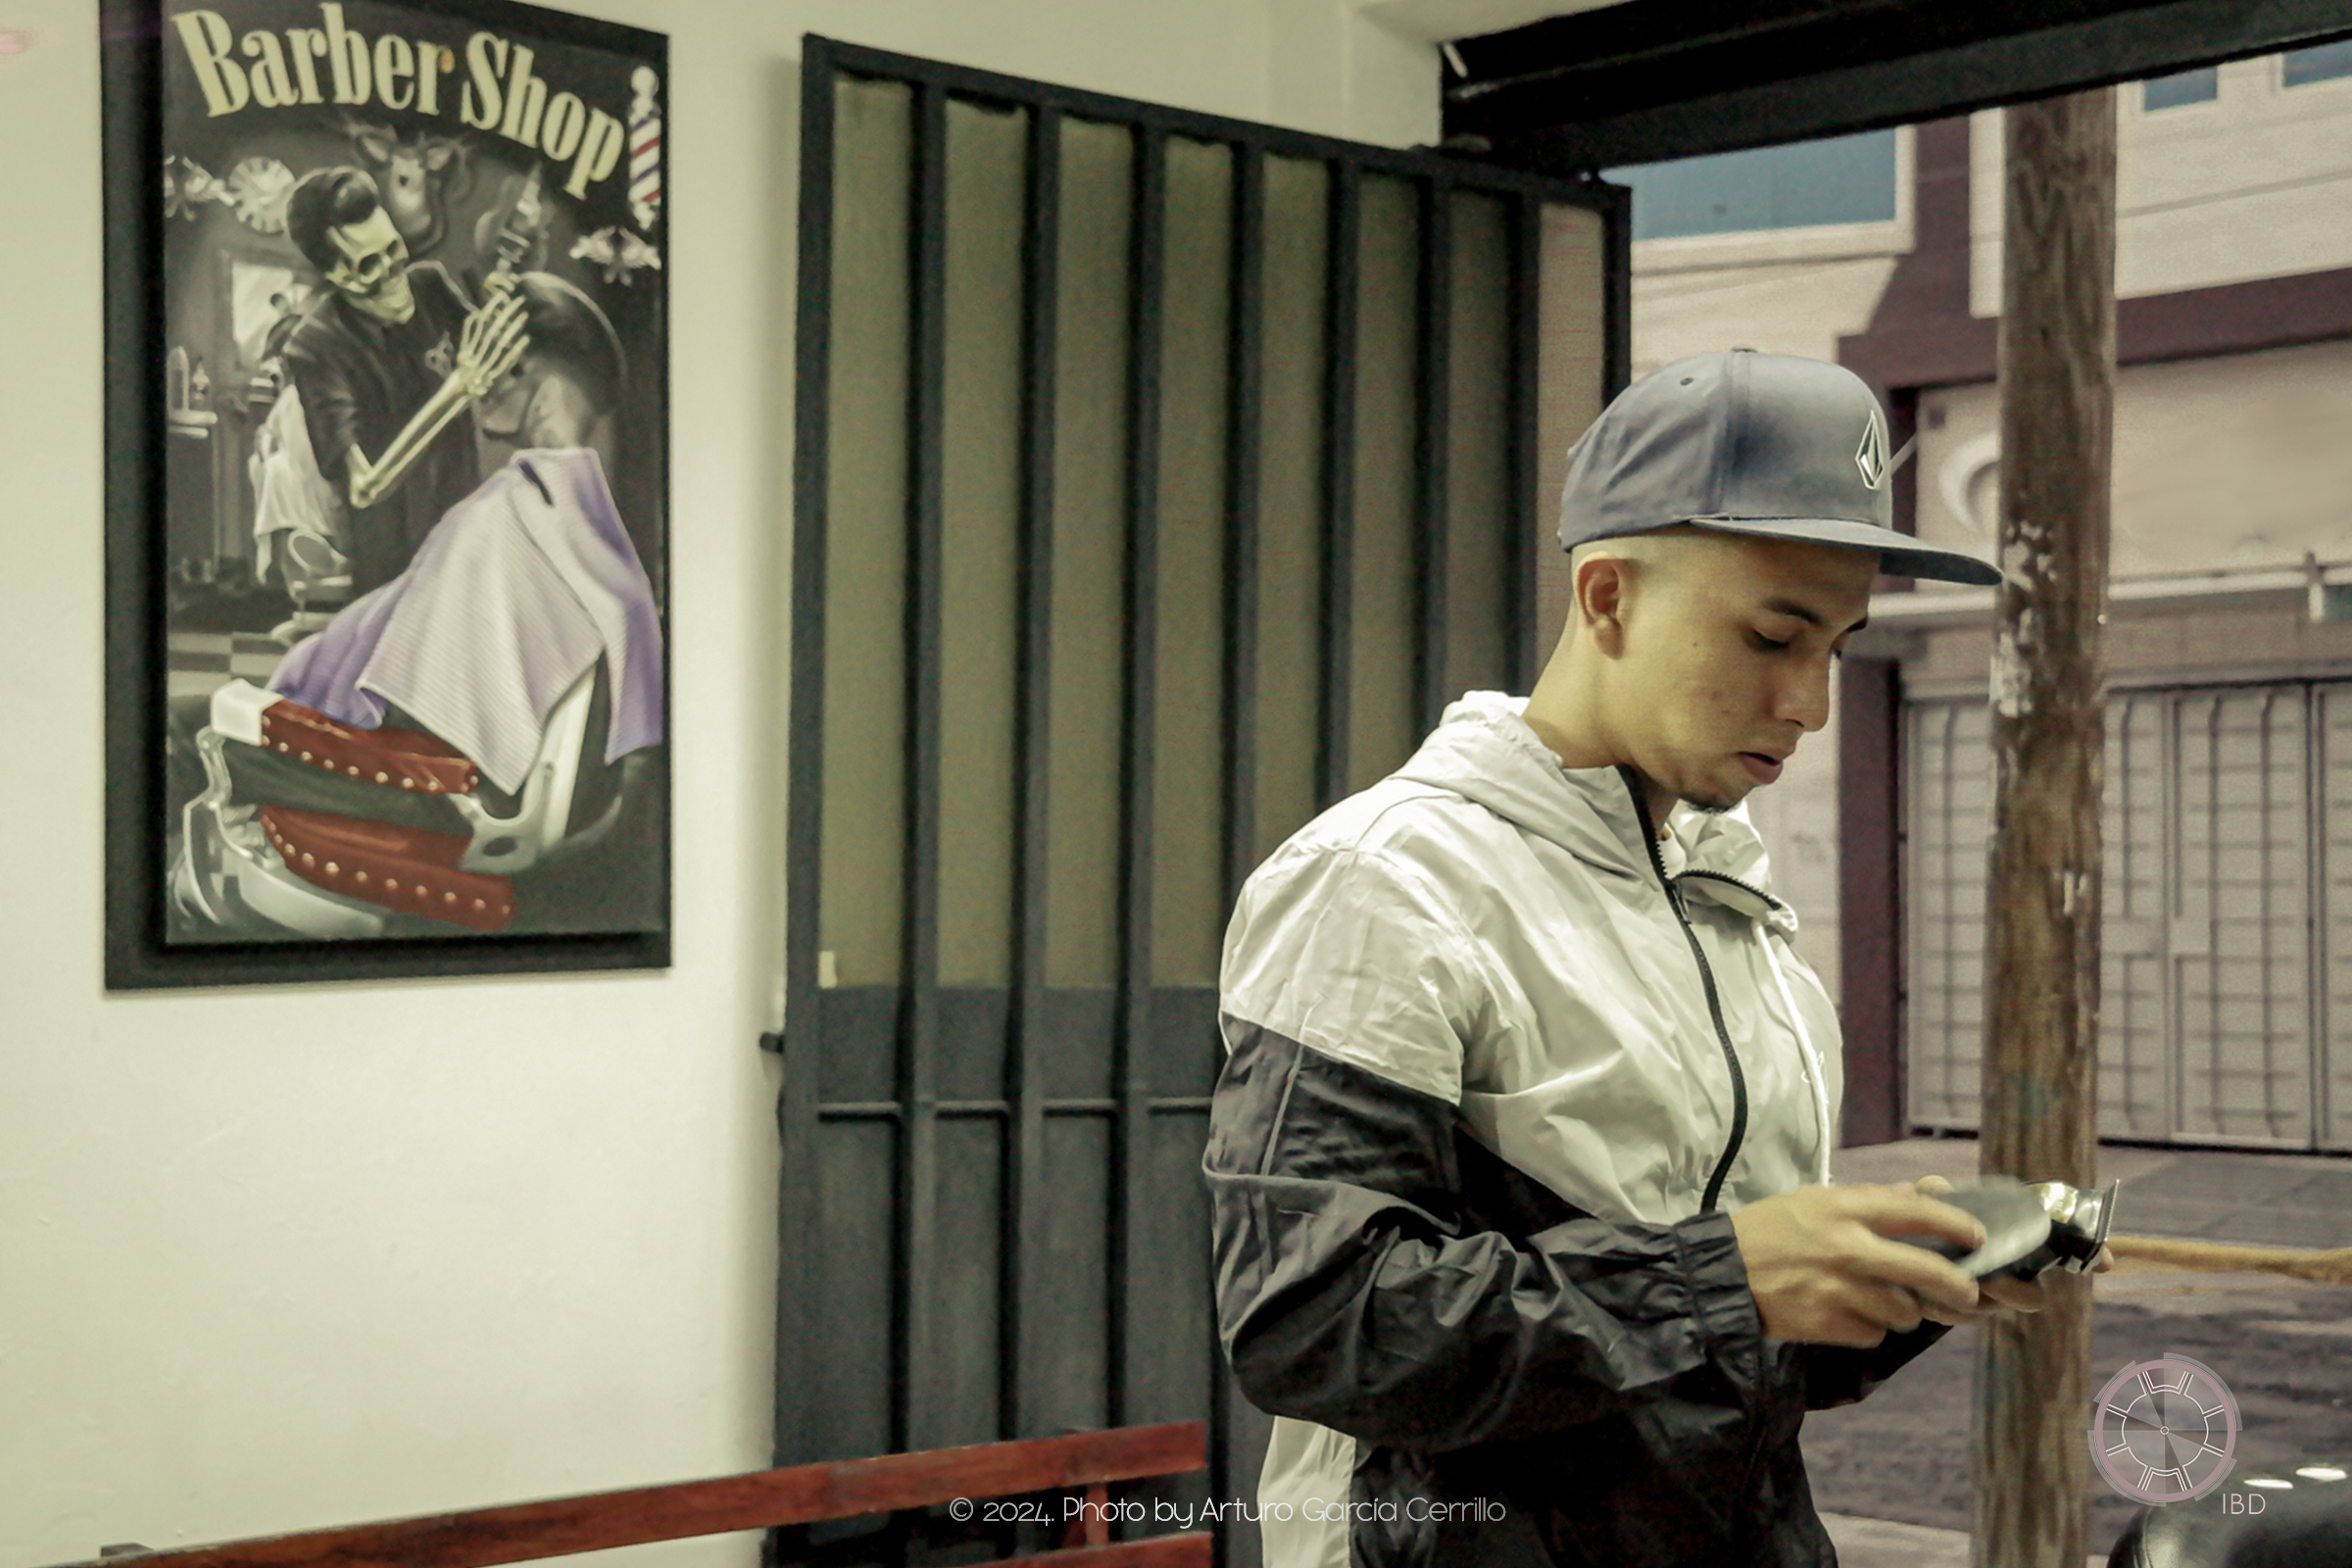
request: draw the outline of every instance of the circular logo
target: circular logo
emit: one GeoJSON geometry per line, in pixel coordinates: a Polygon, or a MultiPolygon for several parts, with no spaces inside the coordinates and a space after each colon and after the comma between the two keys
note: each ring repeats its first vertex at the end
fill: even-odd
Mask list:
{"type": "Polygon", "coordinates": [[[2240,1423],[2237,1403],[2219,1376],[2201,1362],[2169,1350],[2163,1356],[2126,1366],[2100,1391],[2088,1434],[2094,1464],[2108,1483],[2123,1494],[2142,1503],[2163,1504],[2197,1498],[2217,1488],[2230,1472],[2240,1423]]]}

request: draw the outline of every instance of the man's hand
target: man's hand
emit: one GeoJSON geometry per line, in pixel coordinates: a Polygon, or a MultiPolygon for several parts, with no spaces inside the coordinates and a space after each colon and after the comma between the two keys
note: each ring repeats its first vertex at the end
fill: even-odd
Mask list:
{"type": "Polygon", "coordinates": [[[486,397],[508,371],[517,363],[528,346],[524,298],[509,289],[499,289],[490,300],[467,317],[464,326],[451,378],[468,402],[486,397]]]}
{"type": "MultiPolygon", "coordinates": [[[[2047,1303],[2041,1280],[2024,1281],[1998,1272],[1978,1281],[1979,1298],[1974,1306],[1962,1310],[1922,1302],[1922,1315],[1932,1321],[1954,1326],[1964,1326],[1984,1321],[2002,1310],[2036,1312],[2047,1303]]],[[[1913,1186],[1918,1193],[1928,1196],[1953,1191],[1953,1184],[1943,1178],[1932,1175],[1920,1178],[1913,1186]]],[[[2107,1272],[2113,1267],[2112,1253],[2104,1248],[2091,1272],[2107,1272]]]]}
{"type": "Polygon", "coordinates": [[[1733,1215],[1733,1225],[1767,1339],[1870,1348],[1888,1332],[1915,1329],[1928,1308],[1958,1314],[1979,1312],[1979,1284],[1936,1253],[1889,1238],[1907,1235],[1936,1236],[1972,1249],[1985,1241],[1984,1229],[1974,1217],[1905,1185],[1802,1188],[1749,1204],[1733,1215]]]}

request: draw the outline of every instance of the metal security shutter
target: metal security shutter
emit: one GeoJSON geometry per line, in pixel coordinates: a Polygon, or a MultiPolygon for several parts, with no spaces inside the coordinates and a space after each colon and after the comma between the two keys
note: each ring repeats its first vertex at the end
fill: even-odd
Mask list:
{"type": "MultiPolygon", "coordinates": [[[[1266,1422],[1230,1391],[1213,1330],[1201,1149],[1218,1065],[1215,983],[1224,922],[1240,878],[1322,806],[1396,766],[1449,696],[1468,686],[1525,687],[1536,663],[1537,430],[1589,420],[1623,370],[1623,194],[1186,114],[809,39],[805,53],[789,879],[776,1438],[780,1464],[1170,1419],[1210,1421],[1213,1473],[1177,1489],[1196,1501],[1252,1495],[1266,1422]]],[[[916,1549],[901,1538],[843,1551],[903,1560],[916,1549]]],[[[1254,1562],[1256,1530],[1237,1527],[1227,1550],[1254,1562]]]]}
{"type": "Polygon", "coordinates": [[[2323,1048],[2313,1112],[2323,1148],[2352,1151],[2352,686],[2330,684],[2319,687],[2314,710],[2317,736],[2316,834],[2321,852],[2314,865],[2319,932],[2316,1038],[2323,1048]]]}
{"type": "Polygon", "coordinates": [[[2111,697],[2105,717],[2105,774],[2103,795],[2102,974],[2099,1026],[2098,1127],[2104,1137],[2165,1140],[2176,1126],[2172,1067],[2176,1053],[2168,1028],[2167,902],[2172,884],[2166,870],[2171,844],[2168,747],[2172,698],[2165,693],[2121,693],[2111,697]]]}
{"type": "Polygon", "coordinates": [[[2176,969],[2180,1074],[2176,1132],[2190,1141],[2310,1147],[2312,1082],[2308,868],[2313,858],[2308,804],[2308,687],[2298,685],[2182,694],[2177,706],[2178,864],[2170,944],[2176,969]]]}
{"type": "MultiPolygon", "coordinates": [[[[2107,713],[2098,1131],[2106,1137],[2280,1148],[2344,1147],[2352,1049],[2315,1050],[2340,982],[2327,945],[2334,942],[2323,897],[2351,873],[2352,765],[2352,690],[2301,683],[2115,694],[2107,713]]],[[[1983,701],[1916,702],[1905,707],[1909,906],[1909,1114],[1918,1127],[1974,1128],[1979,1117],[1985,808],[1990,766],[1983,701]]]]}
{"type": "Polygon", "coordinates": [[[1915,1126],[1935,1128],[1974,1127],[1979,1113],[1984,925],[1985,846],[1991,795],[1988,714],[1984,703],[1912,704],[1905,711],[1902,736],[1907,810],[1906,1054],[1909,1118],[1915,1126]]]}

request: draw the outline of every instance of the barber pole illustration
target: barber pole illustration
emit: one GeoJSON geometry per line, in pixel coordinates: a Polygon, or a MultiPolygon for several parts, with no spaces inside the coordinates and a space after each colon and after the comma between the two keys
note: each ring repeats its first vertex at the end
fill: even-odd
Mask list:
{"type": "Polygon", "coordinates": [[[631,211],[640,229],[651,230],[658,219],[663,198],[661,166],[662,122],[656,102],[661,78],[652,69],[641,67],[633,74],[632,86],[635,95],[629,117],[630,175],[629,198],[631,211]]]}

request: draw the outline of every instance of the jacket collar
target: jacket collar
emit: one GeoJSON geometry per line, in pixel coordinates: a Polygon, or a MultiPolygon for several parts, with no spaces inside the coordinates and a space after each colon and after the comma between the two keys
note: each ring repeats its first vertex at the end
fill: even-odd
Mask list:
{"type": "MultiPolygon", "coordinates": [[[[1440,724],[1396,776],[1458,793],[1599,870],[1656,884],[1657,874],[1631,785],[1616,766],[1567,769],[1521,717],[1526,698],[1473,691],[1446,709],[1440,724]]],[[[1794,935],[1794,912],[1771,891],[1769,856],[1742,808],[1712,814],[1678,806],[1667,821],[1684,849],[1684,863],[1673,879],[1678,887],[1794,935]]]]}

